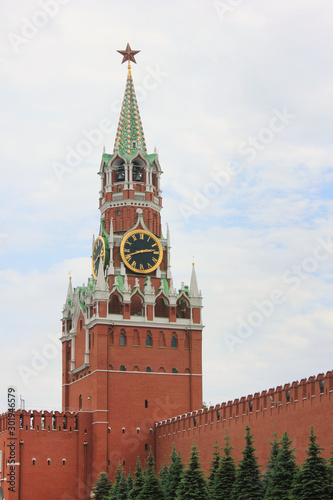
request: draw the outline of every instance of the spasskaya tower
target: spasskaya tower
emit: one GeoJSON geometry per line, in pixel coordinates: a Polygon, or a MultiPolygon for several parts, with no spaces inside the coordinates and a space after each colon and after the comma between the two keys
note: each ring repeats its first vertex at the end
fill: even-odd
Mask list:
{"type": "Polygon", "coordinates": [[[202,326],[201,316],[202,298],[198,287],[193,264],[189,287],[183,284],[176,290],[173,282],[170,263],[170,240],[169,227],[164,237],[161,227],[162,202],[160,180],[162,172],[157,152],[148,154],[131,72],[131,65],[137,53],[127,44],[126,50],[120,51],[128,65],[127,79],[114,146],[112,153],[103,153],[99,173],[101,181],[99,207],[101,215],[99,235],[92,243],[92,274],[86,284],[73,288],[70,280],[62,318],[63,410],[86,412],[90,419],[92,431],[90,449],[94,478],[104,469],[112,475],[119,460],[126,470],[134,469],[137,456],[146,457],[150,448],[155,452],[155,424],[176,415],[184,414],[202,406],[202,364],[201,360],[202,326]]]}

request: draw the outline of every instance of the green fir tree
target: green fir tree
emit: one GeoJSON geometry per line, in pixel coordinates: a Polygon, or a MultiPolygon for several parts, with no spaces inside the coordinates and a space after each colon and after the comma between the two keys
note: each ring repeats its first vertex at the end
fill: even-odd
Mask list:
{"type": "MultiPolygon", "coordinates": [[[[330,498],[333,498],[333,447],[332,445],[332,449],[330,457],[328,463],[328,467],[330,490],[330,498]]],[[[333,445],[333,443],[331,444],[333,445]]]]}
{"type": "Polygon", "coordinates": [[[260,470],[254,453],[255,449],[253,445],[252,437],[249,426],[246,426],[246,436],[245,434],[246,445],[242,453],[244,458],[239,462],[236,474],[236,479],[233,487],[232,496],[232,500],[259,500],[263,498],[263,491],[260,479],[260,470]]]}
{"type": "Polygon", "coordinates": [[[166,500],[166,497],[160,481],[156,475],[154,458],[151,449],[148,456],[147,466],[145,475],[144,484],[142,490],[140,494],[137,498],[140,500],[166,500]]]}
{"type": "Polygon", "coordinates": [[[215,500],[231,500],[233,487],[236,477],[236,468],[235,461],[231,454],[233,448],[230,445],[230,437],[226,429],[226,436],[223,438],[226,442],[223,452],[218,470],[216,472],[214,479],[214,484],[213,488],[211,492],[211,498],[215,500]]]}
{"type": "Polygon", "coordinates": [[[141,493],[143,486],[144,482],[144,478],[143,469],[141,465],[139,455],[137,458],[135,471],[134,474],[133,487],[129,494],[129,500],[136,500],[141,493]]]}
{"type": "Polygon", "coordinates": [[[272,435],[273,437],[273,441],[269,440],[271,447],[269,459],[267,463],[267,467],[262,477],[262,485],[265,493],[267,489],[270,482],[271,472],[274,466],[280,447],[280,445],[278,439],[278,433],[275,431],[272,435]]]}
{"type": "Polygon", "coordinates": [[[278,452],[278,454],[274,461],[273,466],[270,472],[269,482],[264,497],[265,500],[288,500],[291,486],[297,470],[296,462],[294,454],[295,449],[291,449],[292,442],[289,438],[286,432],[283,435],[280,443],[281,447],[278,452]]]}
{"type": "Polygon", "coordinates": [[[215,446],[214,444],[213,450],[210,470],[210,474],[208,478],[208,483],[209,491],[212,491],[214,487],[214,481],[215,475],[217,471],[219,468],[221,459],[221,455],[219,447],[217,443],[217,441],[215,441],[215,446]]]}
{"type": "Polygon", "coordinates": [[[104,500],[108,497],[111,487],[111,482],[107,473],[105,472],[101,472],[94,486],[94,490],[95,498],[97,500],[104,500]]]}
{"type": "Polygon", "coordinates": [[[201,465],[199,461],[199,456],[195,442],[191,448],[190,462],[187,468],[183,471],[180,483],[177,489],[175,500],[209,500],[209,496],[207,484],[207,481],[203,472],[201,469],[201,465]]]}
{"type": "Polygon", "coordinates": [[[108,500],[118,500],[118,494],[122,475],[123,471],[122,467],[120,465],[120,461],[117,466],[113,484],[110,490],[108,500]]]}
{"type": "Polygon", "coordinates": [[[168,500],[174,500],[176,495],[176,491],[179,485],[184,467],[181,456],[180,451],[177,453],[175,449],[175,445],[173,442],[172,451],[170,457],[170,461],[168,477],[168,481],[166,489],[166,495],[168,500]]]}
{"type": "Polygon", "coordinates": [[[167,488],[169,476],[169,468],[166,462],[166,458],[160,470],[159,475],[160,481],[163,489],[165,493],[167,488]]]}
{"type": "Polygon", "coordinates": [[[129,497],[131,491],[133,487],[133,477],[130,471],[127,478],[127,496],[129,497]]]}
{"type": "Polygon", "coordinates": [[[323,450],[316,441],[316,437],[314,433],[313,427],[311,427],[309,439],[309,446],[307,452],[308,457],[302,465],[301,470],[297,473],[293,482],[292,488],[289,496],[290,500],[327,500],[331,499],[330,486],[329,470],[327,466],[327,462],[321,455],[321,450],[323,450]]]}

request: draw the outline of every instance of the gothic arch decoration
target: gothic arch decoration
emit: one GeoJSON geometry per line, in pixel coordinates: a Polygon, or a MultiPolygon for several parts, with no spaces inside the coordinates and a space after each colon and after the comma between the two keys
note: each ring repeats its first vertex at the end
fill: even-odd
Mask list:
{"type": "Polygon", "coordinates": [[[169,316],[169,299],[162,290],[156,298],[155,305],[155,317],[163,317],[168,318],[169,316]]]}
{"type": "Polygon", "coordinates": [[[131,297],[131,316],[144,316],[144,297],[140,291],[141,290],[136,290],[131,297]]]}
{"type": "Polygon", "coordinates": [[[108,312],[110,314],[122,314],[123,298],[116,288],[110,295],[109,297],[108,312]]]}
{"type": "Polygon", "coordinates": [[[126,346],[127,344],[126,332],[125,329],[121,329],[120,334],[119,341],[119,345],[122,346],[126,346]]]}
{"type": "Polygon", "coordinates": [[[146,347],[153,347],[153,338],[152,333],[149,329],[147,332],[146,339],[146,347]]]}
{"type": "Polygon", "coordinates": [[[136,364],[133,368],[133,371],[140,371],[138,366],[136,364]]]}
{"type": "Polygon", "coordinates": [[[177,302],[177,307],[176,312],[177,318],[183,318],[190,319],[191,315],[190,303],[188,297],[184,294],[186,293],[183,293],[178,297],[177,302]]]}
{"type": "Polygon", "coordinates": [[[190,349],[190,333],[191,332],[187,331],[185,333],[185,349],[190,349]]]}
{"type": "Polygon", "coordinates": [[[138,153],[132,160],[132,179],[133,183],[146,183],[147,179],[147,176],[146,169],[149,168],[149,165],[144,157],[142,156],[140,152],[138,152],[138,153]]]}
{"type": "Polygon", "coordinates": [[[140,346],[140,335],[138,330],[136,328],[133,333],[133,346],[140,346]]]}
{"type": "Polygon", "coordinates": [[[165,335],[164,331],[160,331],[159,334],[159,342],[158,346],[163,348],[166,347],[165,335]]]}
{"type": "Polygon", "coordinates": [[[165,368],[164,367],[160,367],[159,370],[159,372],[164,373],[165,373],[165,368]]]}
{"type": "Polygon", "coordinates": [[[107,167],[111,167],[111,174],[110,178],[107,174],[106,185],[120,183],[125,181],[125,177],[126,161],[121,155],[117,154],[115,158],[112,159],[112,164],[110,161],[107,167]]]}
{"type": "Polygon", "coordinates": [[[172,332],[171,345],[172,348],[178,348],[178,337],[176,332],[174,332],[176,331],[172,332]]]}

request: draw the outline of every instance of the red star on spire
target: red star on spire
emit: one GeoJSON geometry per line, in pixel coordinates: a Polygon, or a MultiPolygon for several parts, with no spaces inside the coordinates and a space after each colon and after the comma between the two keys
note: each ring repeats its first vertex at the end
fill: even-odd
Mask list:
{"type": "Polygon", "coordinates": [[[123,63],[128,60],[133,62],[136,63],[135,58],[134,56],[141,51],[136,51],[132,50],[128,42],[125,50],[117,50],[123,57],[122,63],[123,63]]]}

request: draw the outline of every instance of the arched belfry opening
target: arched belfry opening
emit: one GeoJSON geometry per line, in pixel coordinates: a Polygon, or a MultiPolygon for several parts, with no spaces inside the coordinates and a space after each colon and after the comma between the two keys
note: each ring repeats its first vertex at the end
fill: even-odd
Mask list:
{"type": "Polygon", "coordinates": [[[139,293],[137,293],[133,295],[131,301],[131,316],[142,316],[144,315],[143,300],[139,293]]]}
{"type": "Polygon", "coordinates": [[[177,299],[177,307],[176,312],[177,318],[181,318],[190,319],[191,313],[189,302],[189,300],[183,295],[177,299]]]}
{"type": "Polygon", "coordinates": [[[122,314],[122,299],[117,292],[110,295],[108,310],[109,314],[122,314]]]}
{"type": "Polygon", "coordinates": [[[140,160],[136,159],[133,163],[133,172],[132,174],[133,182],[137,182],[140,183],[145,182],[145,174],[144,163],[140,160]]]}
{"type": "Polygon", "coordinates": [[[112,164],[113,175],[112,176],[112,184],[117,183],[124,182],[125,180],[125,163],[123,159],[121,158],[117,158],[112,164]]]}
{"type": "Polygon", "coordinates": [[[167,298],[163,296],[161,296],[156,299],[155,308],[155,317],[161,317],[165,318],[169,317],[169,304],[167,298]]]}

